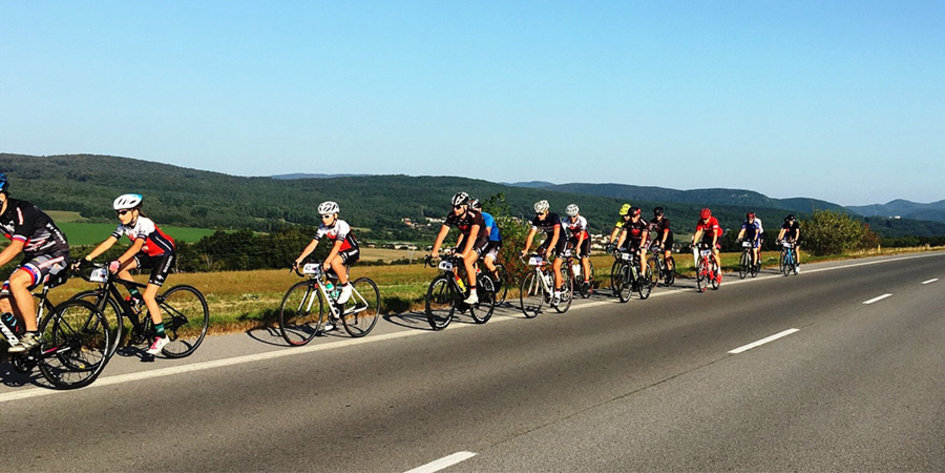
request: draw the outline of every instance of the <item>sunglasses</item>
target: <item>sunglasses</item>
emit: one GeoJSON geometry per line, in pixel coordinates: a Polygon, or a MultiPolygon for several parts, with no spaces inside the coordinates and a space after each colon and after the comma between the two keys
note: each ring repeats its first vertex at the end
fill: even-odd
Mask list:
{"type": "Polygon", "coordinates": [[[331,218],[332,218],[333,215],[329,214],[324,214],[326,215],[321,215],[321,219],[323,220],[327,220],[331,218]]]}
{"type": "Polygon", "coordinates": [[[131,212],[131,210],[124,209],[122,210],[115,211],[118,216],[123,216],[131,212]]]}
{"type": "Polygon", "coordinates": [[[463,205],[455,205],[454,204],[453,209],[459,209],[463,208],[463,205]]]}

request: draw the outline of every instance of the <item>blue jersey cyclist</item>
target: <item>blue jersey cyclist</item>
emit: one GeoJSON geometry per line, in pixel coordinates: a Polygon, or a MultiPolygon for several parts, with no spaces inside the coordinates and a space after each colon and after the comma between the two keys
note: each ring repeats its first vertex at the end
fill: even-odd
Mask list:
{"type": "Polygon", "coordinates": [[[760,222],[757,220],[754,212],[748,212],[737,237],[737,241],[747,241],[751,243],[752,252],[752,265],[757,266],[760,260],[759,253],[761,245],[761,236],[762,230],[760,222]]]}
{"type": "Polygon", "coordinates": [[[590,288],[590,258],[589,260],[591,242],[586,218],[579,214],[580,208],[575,204],[570,204],[566,209],[567,218],[564,222],[568,230],[569,236],[569,243],[581,261],[583,270],[582,274],[584,277],[583,284],[586,288],[590,288]]]}
{"type": "Polygon", "coordinates": [[[481,201],[477,199],[470,200],[470,206],[475,210],[481,212],[485,227],[483,231],[487,236],[487,244],[482,255],[483,262],[490,273],[494,275],[493,280],[501,283],[499,276],[496,270],[495,262],[502,247],[502,240],[499,228],[493,216],[486,212],[482,211],[481,201]]]}
{"type": "MultiPolygon", "coordinates": [[[[536,215],[532,221],[532,226],[525,241],[525,247],[521,253],[522,257],[528,254],[533,239],[537,232],[541,231],[546,237],[542,244],[538,247],[538,253],[548,259],[561,254],[565,247],[566,241],[561,231],[562,223],[559,215],[550,211],[550,204],[546,199],[533,204],[536,215]]],[[[555,287],[553,305],[557,305],[560,300],[563,281],[561,274],[562,258],[555,258],[553,263],[555,287]]]]}

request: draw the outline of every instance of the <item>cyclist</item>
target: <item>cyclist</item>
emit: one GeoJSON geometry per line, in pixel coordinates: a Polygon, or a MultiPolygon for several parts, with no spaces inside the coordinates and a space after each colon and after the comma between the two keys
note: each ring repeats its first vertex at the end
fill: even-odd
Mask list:
{"type": "MultiPolygon", "coordinates": [[[[547,237],[536,251],[547,259],[561,254],[565,247],[565,240],[561,234],[561,219],[556,213],[550,212],[550,203],[546,200],[542,200],[533,204],[536,215],[532,222],[532,226],[526,238],[525,248],[521,253],[522,257],[527,255],[533,238],[540,229],[547,237]]],[[[557,305],[561,296],[561,289],[563,282],[560,269],[562,264],[561,258],[555,258],[553,263],[554,275],[554,296],[553,305],[557,305]]]]}
{"type": "Polygon", "coordinates": [[[632,206],[628,203],[624,203],[621,207],[618,213],[618,219],[615,223],[614,228],[609,238],[608,247],[612,247],[620,234],[624,226],[630,219],[629,212],[632,206]]]}
{"type": "MultiPolygon", "coordinates": [[[[327,272],[331,270],[337,275],[340,288],[335,304],[343,305],[350,299],[353,290],[348,277],[348,267],[359,260],[360,256],[359,244],[348,223],[338,218],[340,211],[340,205],[333,201],[324,201],[317,208],[321,222],[312,240],[293,262],[292,268],[297,269],[302,263],[316,248],[322,238],[326,238],[333,243],[323,263],[323,270],[327,272]]],[[[328,321],[322,330],[327,331],[333,330],[336,326],[334,321],[328,321]]]]}
{"type": "Polygon", "coordinates": [[[642,209],[633,206],[628,213],[630,220],[623,227],[617,246],[622,249],[633,254],[637,255],[640,261],[640,276],[646,274],[646,258],[642,251],[645,247],[645,243],[648,242],[648,224],[642,217],[642,209]]]}
{"type": "MultiPolygon", "coordinates": [[[[695,233],[692,239],[692,247],[696,246],[697,241],[701,241],[712,249],[714,259],[717,266],[717,276],[721,278],[721,261],[719,253],[721,245],[720,241],[723,231],[717,219],[713,217],[709,208],[705,208],[701,210],[695,233]]],[[[697,253],[694,252],[694,257],[695,263],[697,266],[697,253]]]]}
{"type": "Polygon", "coordinates": [[[800,227],[793,214],[789,214],[784,220],[784,224],[782,225],[777,238],[778,242],[784,241],[793,242],[794,246],[795,274],[800,272],[800,253],[798,244],[800,233],[800,227]]]}
{"type": "Polygon", "coordinates": [[[752,243],[752,250],[751,254],[752,258],[751,262],[752,266],[758,266],[760,261],[761,233],[761,227],[756,218],[755,213],[750,211],[746,215],[746,219],[743,223],[736,239],[740,242],[744,239],[746,239],[752,243]]]}
{"type": "Polygon", "coordinates": [[[159,354],[169,341],[166,335],[161,311],[155,298],[171,269],[176,258],[176,248],[173,239],[160,230],[153,221],[144,214],[142,208],[143,195],[130,193],[121,195],[114,200],[113,205],[119,224],[109,237],[78,262],[75,269],[79,270],[84,263],[88,263],[111,248],[125,234],[132,242],[131,246],[115,260],[109,263],[109,271],[125,281],[132,281],[130,269],[151,269],[149,281],[142,295],[135,286],[130,288],[129,302],[136,305],[143,301],[151,317],[155,331],[155,340],[146,352],[152,355],[159,354]]]}
{"type": "Polygon", "coordinates": [[[661,206],[654,208],[654,217],[650,224],[649,228],[650,234],[653,239],[653,244],[662,249],[664,261],[668,270],[670,271],[674,270],[672,256],[672,249],[674,242],[674,236],[668,219],[664,217],[664,210],[661,206]]]}
{"type": "MultiPolygon", "coordinates": [[[[494,217],[490,214],[483,211],[480,199],[474,199],[470,201],[470,205],[474,210],[479,211],[482,215],[485,226],[483,230],[484,234],[488,235],[488,242],[481,256],[486,267],[493,276],[493,280],[497,282],[497,286],[502,283],[496,270],[495,262],[502,247],[502,241],[500,231],[494,217]]],[[[460,246],[458,241],[457,246],[460,246]]]]}
{"type": "Polygon", "coordinates": [[[566,213],[568,217],[564,222],[568,230],[569,236],[569,243],[581,261],[583,270],[582,272],[584,279],[582,283],[586,289],[590,287],[590,262],[589,258],[591,245],[590,238],[588,231],[588,223],[585,217],[579,215],[580,209],[576,204],[570,204],[566,209],[566,213]]]}
{"type": "Polygon", "coordinates": [[[484,230],[486,225],[480,212],[469,207],[470,197],[466,192],[459,192],[454,195],[451,200],[453,208],[452,212],[447,216],[443,224],[431,251],[431,257],[437,258],[441,246],[450,229],[454,227],[459,228],[462,238],[454,252],[462,257],[469,284],[469,294],[463,302],[467,304],[478,304],[475,263],[483,253],[488,243],[488,235],[484,230]]]}
{"type": "Polygon", "coordinates": [[[20,353],[31,350],[39,344],[36,310],[31,290],[40,284],[47,282],[50,278],[63,274],[69,264],[69,247],[66,237],[46,214],[34,205],[26,201],[9,198],[9,184],[6,174],[0,170],[0,225],[4,234],[11,242],[0,254],[0,266],[5,265],[22,253],[25,257],[4,283],[0,295],[0,310],[5,314],[14,314],[24,326],[26,333],[22,336],[17,344],[7,349],[11,353],[20,353]]]}

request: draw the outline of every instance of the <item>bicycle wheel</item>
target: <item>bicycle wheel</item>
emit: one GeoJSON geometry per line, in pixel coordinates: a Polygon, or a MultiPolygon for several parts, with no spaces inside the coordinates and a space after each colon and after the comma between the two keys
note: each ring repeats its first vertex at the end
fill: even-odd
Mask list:
{"type": "MultiPolygon", "coordinates": [[[[569,273],[570,273],[574,280],[574,285],[582,298],[589,298],[591,294],[591,289],[590,284],[586,285],[584,283],[585,275],[583,265],[583,260],[579,260],[575,263],[570,265],[569,273]]],[[[586,276],[590,279],[590,276],[594,273],[590,273],[586,276]]]]}
{"type": "Polygon", "coordinates": [[[524,276],[520,288],[520,298],[521,308],[524,314],[527,318],[531,318],[535,317],[540,313],[545,297],[543,286],[539,277],[537,277],[537,271],[531,271],[524,276]]]}
{"type": "Polygon", "coordinates": [[[193,287],[185,285],[177,285],[165,291],[159,301],[166,333],[170,342],[162,349],[162,354],[169,358],[179,358],[187,356],[194,352],[205,338],[209,324],[209,312],[206,300],[199,290],[193,287]]]}
{"type": "Polygon", "coordinates": [[[610,275],[610,288],[614,295],[619,297],[623,282],[621,271],[622,261],[616,258],[612,265],[610,275]]]}
{"type": "Polygon", "coordinates": [[[668,261],[664,278],[664,282],[666,286],[671,286],[674,284],[676,275],[675,270],[675,266],[676,268],[674,257],[670,256],[668,261]]]}
{"type": "Polygon", "coordinates": [[[470,314],[474,321],[478,324],[484,324],[490,319],[494,311],[495,305],[495,289],[491,278],[484,274],[479,274],[477,278],[477,293],[479,302],[469,308],[470,314]]]}
{"type": "Polygon", "coordinates": [[[750,274],[752,278],[756,277],[759,271],[760,267],[761,256],[759,252],[756,263],[750,266],[750,274]]]}
{"type": "Polygon", "coordinates": [[[791,273],[792,269],[792,254],[788,251],[784,251],[782,254],[781,263],[780,268],[781,266],[781,272],[787,277],[791,273]]]}
{"type": "Polygon", "coordinates": [[[619,276],[620,280],[619,284],[618,297],[621,303],[625,303],[629,301],[633,290],[633,281],[632,270],[629,264],[621,264],[619,271],[619,276]]]}
{"type": "Polygon", "coordinates": [[[570,267],[566,267],[563,265],[560,270],[561,274],[561,278],[563,285],[561,288],[561,295],[558,303],[553,306],[558,313],[563,313],[568,310],[572,302],[574,294],[574,278],[570,267]]]}
{"type": "Polygon", "coordinates": [[[747,252],[743,252],[740,258],[738,266],[738,273],[740,279],[744,279],[748,274],[750,270],[749,266],[751,265],[751,258],[747,252]]]}
{"type": "Polygon", "coordinates": [[[492,277],[495,290],[495,301],[496,305],[501,305],[505,304],[510,284],[509,276],[505,267],[500,263],[495,264],[498,279],[496,279],[494,275],[492,277]]]}
{"type": "Polygon", "coordinates": [[[322,326],[327,319],[328,309],[320,292],[313,281],[301,281],[292,286],[286,293],[281,303],[279,317],[280,331],[284,340],[291,345],[296,346],[305,345],[320,332],[322,326]]]}
{"type": "Polygon", "coordinates": [[[655,285],[655,281],[653,278],[653,272],[651,267],[648,263],[644,268],[645,272],[641,277],[640,285],[638,283],[638,294],[643,301],[649,297],[653,287],[655,285]]]}
{"type": "Polygon", "coordinates": [[[648,283],[651,290],[659,284],[660,278],[660,265],[662,260],[661,256],[651,254],[647,262],[647,270],[648,274],[644,276],[648,283]]]}
{"type": "Polygon", "coordinates": [[[113,356],[120,344],[123,337],[123,314],[117,302],[106,294],[99,290],[92,290],[79,293],[70,298],[76,300],[84,300],[93,304],[99,310],[103,313],[111,331],[110,335],[111,345],[108,353],[109,357],[113,356]]]}
{"type": "Polygon", "coordinates": [[[706,265],[705,259],[700,259],[697,265],[696,272],[697,278],[697,288],[699,292],[703,292],[707,289],[708,281],[707,282],[708,275],[708,271],[706,265]]]}
{"type": "Polygon", "coordinates": [[[784,271],[785,262],[786,254],[785,250],[782,248],[779,255],[778,259],[779,265],[779,272],[783,273],[784,271]]]}
{"type": "Polygon", "coordinates": [[[713,271],[709,279],[711,286],[713,290],[717,290],[719,288],[721,280],[721,273],[719,270],[717,263],[713,260],[710,271],[713,271]]]}
{"type": "Polygon", "coordinates": [[[38,352],[42,355],[39,364],[41,373],[51,384],[60,389],[72,389],[85,386],[93,382],[102,371],[109,358],[110,332],[103,314],[90,302],[79,300],[69,300],[56,307],[54,311],[48,314],[40,324],[41,342],[38,352]]]}
{"type": "Polygon", "coordinates": [[[372,280],[366,277],[362,277],[353,282],[353,293],[345,305],[341,317],[342,322],[347,333],[353,337],[360,337],[369,333],[376,324],[380,310],[380,299],[378,287],[372,280]]]}
{"type": "Polygon", "coordinates": [[[448,278],[444,275],[440,275],[433,279],[428,288],[425,300],[425,311],[429,323],[434,330],[441,330],[447,327],[451,321],[454,312],[456,308],[457,296],[454,291],[448,278]]]}

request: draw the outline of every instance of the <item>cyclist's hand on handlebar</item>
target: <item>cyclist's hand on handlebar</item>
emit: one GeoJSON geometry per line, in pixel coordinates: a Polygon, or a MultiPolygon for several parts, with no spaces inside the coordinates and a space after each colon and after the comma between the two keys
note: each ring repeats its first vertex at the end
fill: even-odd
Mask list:
{"type": "Polygon", "coordinates": [[[78,273],[82,271],[84,266],[91,262],[83,258],[76,261],[71,264],[70,268],[73,273],[78,273]]]}

